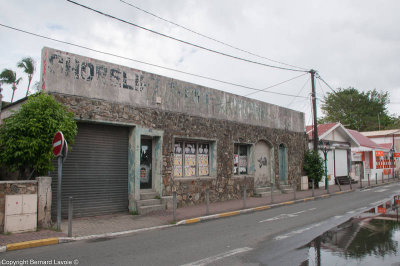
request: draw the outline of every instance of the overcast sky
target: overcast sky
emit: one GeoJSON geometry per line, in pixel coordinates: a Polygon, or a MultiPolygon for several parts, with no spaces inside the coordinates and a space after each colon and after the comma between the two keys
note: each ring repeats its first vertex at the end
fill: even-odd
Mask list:
{"type": "MultiPolygon", "coordinates": [[[[203,34],[236,47],[273,60],[300,67],[317,70],[323,79],[334,88],[351,86],[361,90],[376,89],[389,92],[391,103],[388,107],[389,113],[400,115],[400,15],[400,0],[375,1],[369,0],[270,1],[266,0],[239,1],[235,0],[123,0],[147,11],[203,34]]],[[[232,59],[170,40],[92,12],[63,0],[40,0],[36,1],[10,0],[0,0],[0,23],[45,36],[146,62],[259,89],[263,89],[302,74],[301,72],[279,70],[232,59]]],[[[241,88],[154,67],[27,35],[0,26],[0,71],[6,68],[16,69],[17,62],[24,57],[31,56],[37,61],[37,71],[32,81],[39,81],[39,66],[42,47],[46,46],[190,82],[241,95],[250,94],[252,90],[241,88]]],[[[125,20],[180,39],[246,59],[283,67],[287,66],[236,50],[192,33],[149,15],[118,0],[99,1],[77,0],[78,2],[125,20]]],[[[297,98],[261,92],[253,94],[249,97],[304,112],[306,125],[311,123],[310,82],[308,73],[300,77],[268,90],[276,92],[302,96],[297,98]]],[[[15,95],[15,101],[26,94],[27,78],[18,70],[18,75],[24,79],[19,85],[15,95]]],[[[318,105],[330,89],[316,80],[318,105]]],[[[3,84],[3,100],[10,101],[12,92],[11,87],[3,84]]]]}

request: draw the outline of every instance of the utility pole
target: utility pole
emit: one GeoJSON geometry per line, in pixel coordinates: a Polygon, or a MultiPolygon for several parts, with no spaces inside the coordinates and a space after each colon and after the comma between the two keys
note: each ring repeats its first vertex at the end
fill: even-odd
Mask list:
{"type": "Polygon", "coordinates": [[[316,100],[315,85],[315,75],[316,71],[312,69],[308,72],[311,74],[312,96],[313,112],[314,125],[313,136],[313,145],[314,151],[318,152],[318,133],[317,114],[316,100]]]}

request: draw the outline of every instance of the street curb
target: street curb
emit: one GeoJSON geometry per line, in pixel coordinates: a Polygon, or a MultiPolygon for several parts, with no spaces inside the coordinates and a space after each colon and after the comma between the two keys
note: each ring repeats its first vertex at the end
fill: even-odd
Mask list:
{"type": "MultiPolygon", "coordinates": [[[[252,212],[261,211],[273,208],[289,205],[297,203],[326,198],[336,195],[340,195],[345,193],[354,192],[360,188],[356,188],[348,190],[335,192],[312,197],[309,197],[301,199],[289,201],[284,202],[275,204],[261,206],[235,211],[227,212],[216,214],[183,220],[176,223],[176,225],[180,225],[196,223],[208,220],[223,218],[230,216],[238,215],[252,212]]],[[[386,185],[396,183],[395,181],[388,181],[388,182],[370,186],[367,188],[372,188],[386,185]]],[[[366,188],[362,188],[361,190],[366,188]]]]}
{"type": "Polygon", "coordinates": [[[59,238],[48,238],[46,239],[34,240],[21,242],[9,244],[5,245],[7,246],[2,247],[2,249],[5,248],[5,250],[1,252],[30,248],[57,244],[59,243],[59,238]]]}
{"type": "MultiPolygon", "coordinates": [[[[313,197],[309,197],[296,200],[289,201],[268,205],[261,206],[245,209],[204,216],[182,220],[175,224],[171,224],[145,228],[124,231],[111,233],[107,233],[94,235],[75,237],[59,237],[28,241],[9,244],[0,247],[0,253],[8,251],[51,245],[78,241],[95,239],[109,237],[113,237],[130,234],[172,227],[182,225],[196,223],[208,220],[212,220],[222,218],[248,213],[260,211],[290,205],[297,203],[326,198],[333,196],[356,191],[358,189],[353,189],[351,190],[339,191],[329,194],[325,194],[313,197]]],[[[387,185],[395,182],[391,181],[386,183],[375,185],[368,187],[364,187],[359,190],[387,185]]]]}
{"type": "Polygon", "coordinates": [[[59,237],[59,243],[65,243],[78,241],[85,240],[89,240],[96,239],[100,238],[113,237],[130,234],[159,229],[162,229],[175,226],[175,224],[170,224],[172,225],[164,225],[151,227],[145,228],[136,229],[118,232],[110,233],[99,234],[86,236],[72,237],[59,237]]]}
{"type": "Polygon", "coordinates": [[[288,201],[274,204],[266,205],[250,208],[235,211],[227,212],[204,216],[188,219],[177,222],[176,225],[182,225],[196,223],[208,220],[210,220],[228,217],[242,214],[260,211],[283,206],[290,205],[297,203],[326,198],[336,195],[342,194],[350,192],[354,192],[356,190],[348,190],[344,191],[340,191],[330,194],[325,194],[318,196],[314,197],[310,197],[301,199],[288,201]]]}

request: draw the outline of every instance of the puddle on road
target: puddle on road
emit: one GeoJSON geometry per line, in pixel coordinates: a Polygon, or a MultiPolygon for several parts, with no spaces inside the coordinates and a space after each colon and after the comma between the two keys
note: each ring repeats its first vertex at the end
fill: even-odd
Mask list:
{"type": "Polygon", "coordinates": [[[326,232],[312,241],[304,247],[299,249],[308,252],[308,259],[301,263],[300,266],[316,265],[400,265],[400,224],[398,215],[400,202],[396,197],[394,199],[369,210],[326,232]],[[397,205],[394,204],[396,200],[397,205]]]}

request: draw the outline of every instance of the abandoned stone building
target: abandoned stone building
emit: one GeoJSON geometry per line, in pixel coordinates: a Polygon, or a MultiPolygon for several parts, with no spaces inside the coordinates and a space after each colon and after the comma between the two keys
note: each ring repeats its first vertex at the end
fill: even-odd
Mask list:
{"type": "MultiPolygon", "coordinates": [[[[43,48],[41,70],[41,88],[50,93],[74,113],[78,126],[78,133],[71,151],[63,167],[62,197],[63,217],[67,212],[68,196],[74,196],[74,216],[85,216],[127,211],[145,212],[164,207],[174,191],[177,191],[178,206],[204,203],[206,188],[210,190],[210,201],[221,201],[240,198],[245,184],[248,195],[253,195],[255,188],[265,187],[274,184],[276,188],[300,178],[302,174],[303,157],[307,146],[307,139],[304,128],[304,114],[286,108],[186,82],[49,48],[43,48]]],[[[56,198],[57,176],[56,170],[53,174],[53,203],[56,198]]]]}

